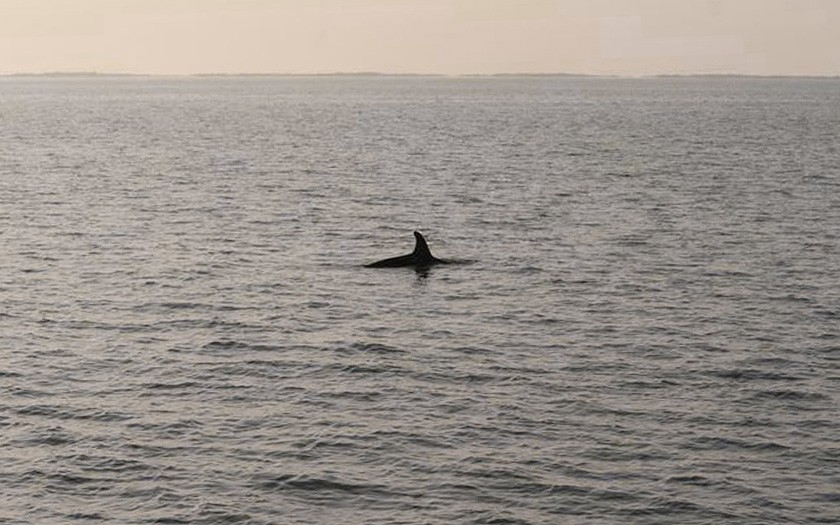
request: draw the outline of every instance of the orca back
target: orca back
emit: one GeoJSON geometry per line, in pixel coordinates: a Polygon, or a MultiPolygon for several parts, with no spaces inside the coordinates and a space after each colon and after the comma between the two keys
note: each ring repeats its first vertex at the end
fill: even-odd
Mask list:
{"type": "Polygon", "coordinates": [[[416,242],[413,252],[409,254],[382,260],[366,265],[366,267],[375,268],[398,267],[405,267],[409,266],[417,268],[427,267],[434,264],[441,263],[445,263],[445,261],[435,258],[431,253],[425,238],[419,232],[415,231],[414,234],[416,242]]]}

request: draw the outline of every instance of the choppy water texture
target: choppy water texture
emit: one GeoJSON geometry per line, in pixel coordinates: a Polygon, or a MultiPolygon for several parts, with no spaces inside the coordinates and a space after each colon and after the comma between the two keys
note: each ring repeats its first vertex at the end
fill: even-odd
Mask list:
{"type": "Polygon", "coordinates": [[[2,523],[332,523],[389,524],[835,523],[840,513],[840,417],[838,411],[840,338],[840,82],[833,80],[320,77],[316,78],[0,78],[0,514],[2,523]],[[361,265],[412,250],[414,228],[425,233],[435,255],[476,261],[418,274],[409,269],[370,270],[361,265]]]}

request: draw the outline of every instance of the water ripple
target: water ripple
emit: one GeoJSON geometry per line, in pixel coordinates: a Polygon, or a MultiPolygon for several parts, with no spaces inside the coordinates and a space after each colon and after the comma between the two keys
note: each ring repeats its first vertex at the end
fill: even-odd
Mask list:
{"type": "Polygon", "coordinates": [[[840,109],[836,80],[790,79],[403,78],[355,77],[107,78],[36,79],[0,78],[0,216],[4,249],[0,253],[0,523],[181,523],[185,524],[436,523],[512,524],[673,523],[813,524],[836,522],[837,445],[840,226],[836,140],[840,109]],[[375,257],[409,251],[415,229],[423,230],[436,256],[470,264],[378,271],[361,268],[375,257]]]}

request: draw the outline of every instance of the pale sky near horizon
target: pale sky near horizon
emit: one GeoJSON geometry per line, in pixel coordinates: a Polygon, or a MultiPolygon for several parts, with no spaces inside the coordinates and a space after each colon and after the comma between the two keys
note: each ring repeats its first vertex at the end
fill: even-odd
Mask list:
{"type": "Polygon", "coordinates": [[[372,71],[392,73],[480,74],[505,73],[571,73],[632,75],[706,73],[773,75],[840,75],[840,0],[0,0],[0,74],[91,71],[106,73],[189,74],[202,73],[315,73],[372,71]]]}

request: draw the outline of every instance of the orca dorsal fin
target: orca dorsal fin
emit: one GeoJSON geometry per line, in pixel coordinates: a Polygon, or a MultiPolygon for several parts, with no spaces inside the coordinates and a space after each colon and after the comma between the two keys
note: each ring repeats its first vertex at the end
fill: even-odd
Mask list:
{"type": "Polygon", "coordinates": [[[422,235],[418,231],[413,231],[416,241],[414,251],[412,255],[422,260],[433,260],[434,258],[431,253],[426,241],[422,235]]]}

